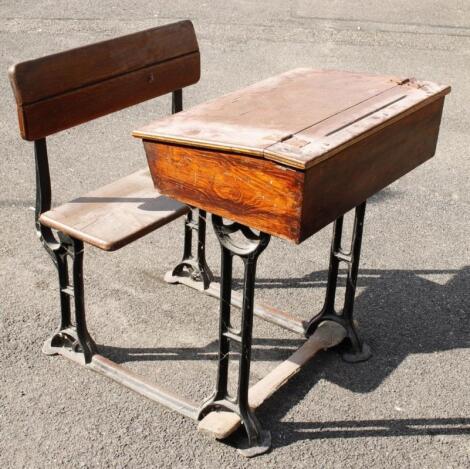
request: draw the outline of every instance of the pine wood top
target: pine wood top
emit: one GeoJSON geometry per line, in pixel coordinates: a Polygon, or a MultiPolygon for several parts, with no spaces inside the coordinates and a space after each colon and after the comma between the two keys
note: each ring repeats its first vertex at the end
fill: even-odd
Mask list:
{"type": "Polygon", "coordinates": [[[306,169],[333,155],[410,113],[449,93],[450,87],[424,81],[388,76],[378,76],[341,71],[300,68],[268,79],[218,98],[167,118],[161,119],[133,132],[133,136],[149,140],[250,155],[275,161],[297,169],[306,169]]]}

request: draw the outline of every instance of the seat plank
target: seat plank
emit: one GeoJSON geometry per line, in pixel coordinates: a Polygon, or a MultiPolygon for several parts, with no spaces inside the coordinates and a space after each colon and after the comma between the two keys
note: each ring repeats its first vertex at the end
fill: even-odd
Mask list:
{"type": "Polygon", "coordinates": [[[114,251],[181,216],[188,211],[187,207],[169,198],[159,194],[155,189],[148,169],[143,169],[42,214],[39,220],[43,224],[106,251],[114,251]]]}

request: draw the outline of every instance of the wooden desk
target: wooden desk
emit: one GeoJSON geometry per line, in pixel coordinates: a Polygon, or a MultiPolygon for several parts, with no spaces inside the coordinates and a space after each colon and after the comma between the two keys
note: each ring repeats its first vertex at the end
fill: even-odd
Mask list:
{"type": "Polygon", "coordinates": [[[431,157],[435,151],[444,97],[450,91],[449,87],[402,78],[362,75],[346,72],[297,69],[219,98],[154,123],[136,131],[134,135],[143,139],[155,186],[163,193],[176,199],[276,236],[299,243],[398,178],[431,157]]]}
{"type": "MultiPolygon", "coordinates": [[[[206,277],[200,289],[221,299],[220,354],[216,393],[201,409],[202,426],[222,439],[234,429],[223,421],[243,422],[249,441],[248,455],[258,454],[269,449],[269,436],[260,426],[248,401],[248,387],[253,313],[308,336],[314,333],[321,322],[334,321],[343,327],[351,349],[345,356],[349,361],[360,361],[370,357],[370,349],[359,339],[352,317],[366,199],[431,157],[435,151],[445,95],[451,91],[449,87],[412,79],[323,70],[297,69],[266,80],[151,124],[133,133],[143,141],[155,187],[162,193],[198,209],[212,213],[214,227],[222,248],[222,273],[219,293],[206,277]],[[272,308],[253,305],[256,261],[272,235],[299,243],[335,220],[326,298],[322,311],[306,324],[272,308]],[[226,382],[230,341],[241,342],[242,350],[237,400],[228,399],[226,382]],[[243,297],[234,297],[231,291],[232,258],[239,255],[246,265],[243,297]],[[343,310],[338,315],[334,308],[339,262],[348,263],[348,279],[343,310]],[[356,207],[356,217],[351,248],[341,248],[342,214],[356,207]],[[242,328],[237,332],[230,324],[230,303],[242,307],[242,328]],[[243,245],[232,236],[240,230],[248,241],[243,245]],[[221,217],[233,221],[226,224],[221,217]],[[211,412],[222,409],[227,412],[211,412]]],[[[169,280],[196,286],[180,269],[169,280]]],[[[194,274],[194,259],[186,257],[188,272],[194,274]]],[[[208,268],[200,257],[198,264],[203,277],[208,268]]]]}

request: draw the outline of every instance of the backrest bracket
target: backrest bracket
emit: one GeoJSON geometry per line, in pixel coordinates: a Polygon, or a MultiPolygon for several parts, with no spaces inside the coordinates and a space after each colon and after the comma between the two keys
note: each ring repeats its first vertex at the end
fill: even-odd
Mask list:
{"type": "Polygon", "coordinates": [[[36,174],[36,190],[35,213],[35,223],[37,235],[55,264],[57,263],[55,252],[60,249],[61,243],[56,238],[50,228],[45,226],[40,223],[39,218],[43,212],[50,210],[51,206],[51,186],[46,139],[42,138],[34,141],[34,150],[36,174]]]}

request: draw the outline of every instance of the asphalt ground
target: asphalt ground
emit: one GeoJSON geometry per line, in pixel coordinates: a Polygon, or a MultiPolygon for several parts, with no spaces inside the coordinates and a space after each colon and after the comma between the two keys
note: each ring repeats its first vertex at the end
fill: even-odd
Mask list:
{"type": "MultiPolygon", "coordinates": [[[[117,468],[357,467],[470,468],[470,205],[469,186],[470,164],[470,3],[456,0],[290,2],[275,0],[224,2],[141,1],[0,1],[1,122],[0,192],[0,468],[108,467],[117,468]],[[368,205],[356,307],[361,334],[374,350],[371,360],[357,365],[344,364],[335,351],[322,353],[259,410],[259,418],[272,432],[273,452],[249,461],[233,449],[240,435],[222,445],[197,432],[195,423],[64,359],[40,354],[42,343],[56,328],[59,312],[55,269],[37,239],[33,228],[34,176],[32,145],[19,139],[14,101],[5,72],[11,63],[186,18],[193,20],[202,52],[202,81],[185,91],[186,108],[294,67],[333,68],[416,77],[452,85],[452,93],[446,100],[436,157],[371,198],[368,205]]],[[[161,276],[181,258],[183,223],[179,220],[111,255],[92,248],[85,250],[85,280],[89,327],[104,354],[194,400],[201,400],[211,393],[215,378],[217,302],[184,287],[165,285],[161,276]]],[[[130,136],[132,130],[169,112],[170,99],[161,98],[51,137],[49,143],[54,203],[59,204],[146,165],[141,143],[130,136]]],[[[307,318],[320,307],[324,290],[331,226],[297,247],[274,238],[259,262],[257,298],[307,318]]],[[[256,319],[253,383],[300,346],[301,338],[256,319]]],[[[208,259],[215,273],[219,271],[219,248],[211,228],[208,234],[208,259]]]]}

